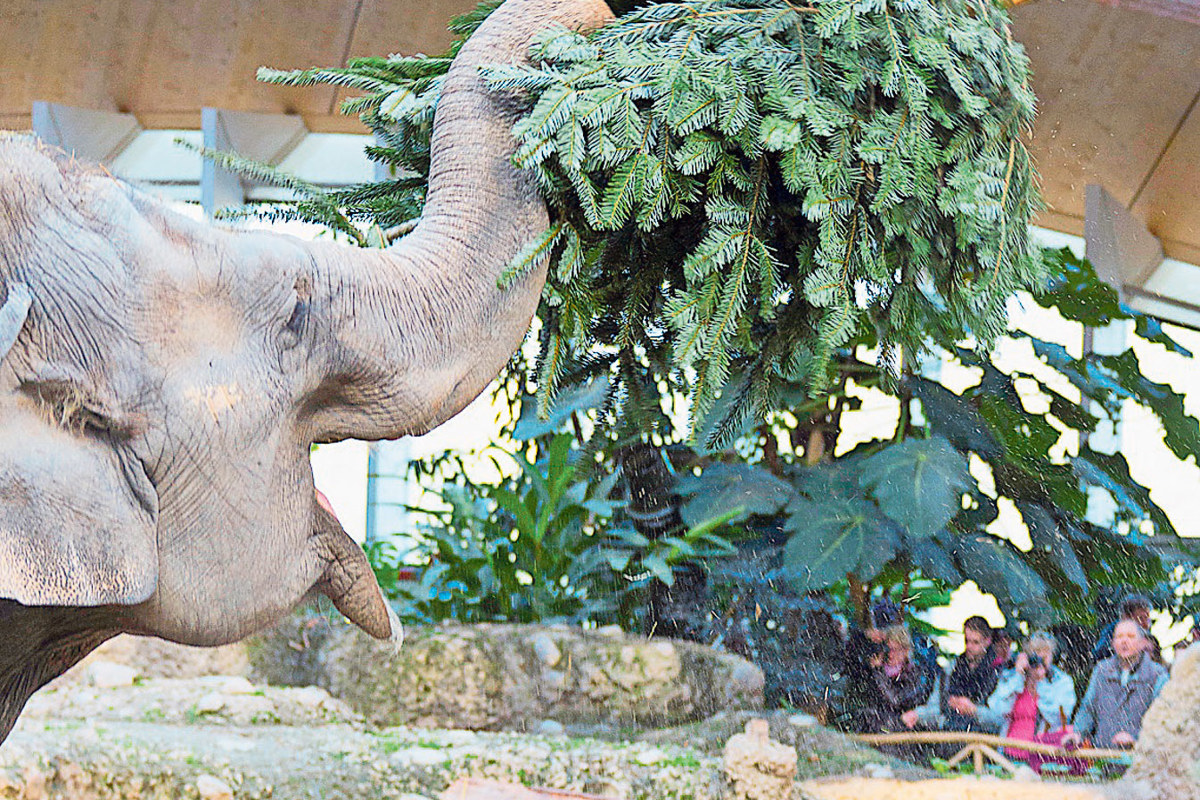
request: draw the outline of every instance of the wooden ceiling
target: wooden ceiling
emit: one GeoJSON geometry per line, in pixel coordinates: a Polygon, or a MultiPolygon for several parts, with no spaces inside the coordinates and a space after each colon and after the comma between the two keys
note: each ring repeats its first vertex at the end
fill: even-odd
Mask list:
{"type": "Polygon", "coordinates": [[[1200,265],[1200,54],[1200,0],[1149,0],[1113,6],[1086,0],[1034,0],[1012,9],[1014,37],[1025,45],[1032,63],[1033,86],[1040,101],[1032,145],[1048,207],[1040,222],[1053,229],[1082,235],[1085,185],[1101,184],[1162,240],[1166,256],[1200,265]]]}
{"type": "MultiPolygon", "coordinates": [[[[300,115],[311,132],[362,132],[356,120],[337,115],[338,96],[332,88],[285,89],[256,83],[254,76],[259,65],[287,68],[336,65],[352,56],[441,51],[449,41],[445,20],[474,6],[475,0],[4,0],[0,23],[0,128],[28,129],[32,102],[42,100],[82,107],[133,113],[145,128],[198,128],[201,106],[300,115]]],[[[1030,0],[1013,9],[1014,37],[1025,44],[1033,65],[1033,83],[1042,104],[1032,144],[1042,177],[1048,208],[1040,221],[1049,228],[1082,234],[1085,187],[1100,182],[1160,239],[1168,256],[1200,264],[1200,0],[1133,0],[1111,5],[1088,0],[1030,0]]]]}
{"type": "Polygon", "coordinates": [[[451,42],[446,20],[473,8],[478,0],[0,0],[0,76],[0,128],[29,128],[32,102],[40,100],[90,108],[133,113],[145,128],[200,128],[200,107],[301,115],[311,132],[365,132],[356,119],[339,116],[334,88],[325,87],[294,89],[259,84],[254,77],[259,65],[285,69],[342,65],[350,57],[396,53],[439,53],[451,42]]]}

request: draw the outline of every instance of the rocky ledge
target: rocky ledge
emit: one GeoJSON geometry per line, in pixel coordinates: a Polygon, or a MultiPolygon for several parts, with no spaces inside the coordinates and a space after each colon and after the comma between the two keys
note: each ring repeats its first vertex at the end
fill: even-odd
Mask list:
{"type": "Polygon", "coordinates": [[[271,632],[252,641],[248,648],[253,675],[275,685],[321,685],[376,725],[467,728],[478,730],[537,730],[545,720],[626,730],[667,727],[702,719],[725,710],[762,708],[764,679],[761,670],[742,658],[693,643],[631,636],[614,627],[591,631],[565,626],[505,625],[448,625],[410,630],[399,651],[373,641],[337,618],[309,611],[291,618],[271,632]]]}

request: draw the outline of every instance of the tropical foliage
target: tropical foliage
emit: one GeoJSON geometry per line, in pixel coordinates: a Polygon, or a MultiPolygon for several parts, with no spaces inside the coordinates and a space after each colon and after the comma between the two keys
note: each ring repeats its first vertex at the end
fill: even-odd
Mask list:
{"type": "Polygon", "coordinates": [[[402,555],[387,539],[369,545],[368,555],[381,577],[380,583],[405,619],[426,623],[452,619],[462,622],[565,622],[621,625],[629,630],[641,629],[647,589],[653,581],[672,585],[675,565],[691,560],[711,561],[737,552],[718,531],[726,520],[721,515],[666,537],[650,540],[616,517],[622,502],[614,498],[617,473],[589,482],[580,468],[580,454],[571,435],[542,431],[542,436],[523,452],[490,451],[499,473],[513,472],[512,476],[491,484],[466,481],[461,455],[450,453],[420,467],[448,478],[435,492],[442,508],[417,507],[412,510],[426,519],[417,530],[417,552],[402,555]],[[403,558],[420,569],[414,581],[397,580],[403,558]],[[526,452],[541,454],[531,461],[526,452]],[[505,470],[508,461],[518,470],[505,470]]]}
{"type": "MultiPolygon", "coordinates": [[[[779,572],[801,590],[828,588],[847,578],[868,582],[892,568],[913,569],[950,587],[970,578],[995,595],[1009,617],[1045,623],[1056,617],[1088,617],[1092,587],[1106,584],[1151,587],[1177,563],[1193,563],[1194,556],[1144,486],[1132,478],[1125,456],[1092,448],[1090,436],[1128,402],[1140,404],[1159,418],[1170,450],[1182,460],[1200,455],[1200,425],[1183,411],[1183,396],[1143,375],[1132,347],[1112,356],[1088,352],[1075,358],[1063,346],[1017,331],[1008,333],[1010,340],[1027,342],[1040,361],[1039,369],[1003,371],[975,348],[958,347],[947,357],[977,374],[977,382],[957,392],[915,370],[902,377],[895,433],[890,438],[872,440],[828,462],[804,463],[713,465],[684,485],[694,498],[684,508],[685,521],[711,514],[714,505],[736,502],[737,493],[753,498],[745,514],[777,514],[789,536],[779,551],[779,572]],[[1116,518],[1102,526],[1088,520],[1088,494],[1098,488],[1113,499],[1116,518]],[[1015,509],[1006,536],[995,526],[1003,503],[1015,509]],[[1012,542],[1012,527],[1025,527],[1030,546],[1021,548],[1012,542]]],[[[1129,320],[1140,337],[1186,354],[1151,318],[1127,312],[1086,263],[1063,250],[1050,255],[1059,276],[1035,302],[1058,311],[1065,319],[1094,327],[1129,320]]]]}

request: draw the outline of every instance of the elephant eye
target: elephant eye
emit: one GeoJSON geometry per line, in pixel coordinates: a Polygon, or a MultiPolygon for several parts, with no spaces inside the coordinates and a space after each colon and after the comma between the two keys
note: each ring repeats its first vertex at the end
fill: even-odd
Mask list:
{"type": "Polygon", "coordinates": [[[303,331],[304,326],[308,313],[308,301],[301,299],[296,302],[290,317],[285,325],[285,329],[294,336],[299,337],[303,331]]]}

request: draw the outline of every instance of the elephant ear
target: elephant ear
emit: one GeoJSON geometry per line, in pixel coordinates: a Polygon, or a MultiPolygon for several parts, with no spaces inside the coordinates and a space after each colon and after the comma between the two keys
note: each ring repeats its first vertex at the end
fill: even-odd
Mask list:
{"type": "Polygon", "coordinates": [[[87,606],[139,603],[149,598],[156,588],[158,569],[157,540],[157,496],[139,462],[125,448],[84,432],[64,429],[37,409],[0,405],[0,597],[35,606],[87,606]]]}

